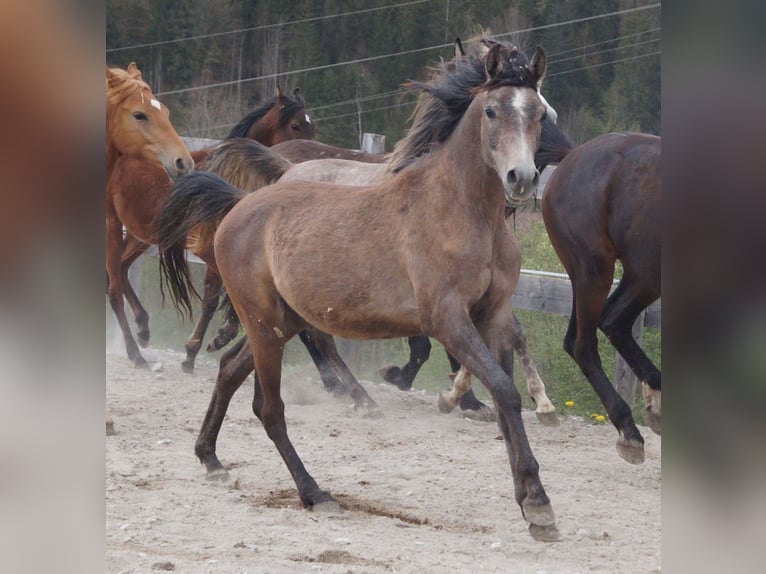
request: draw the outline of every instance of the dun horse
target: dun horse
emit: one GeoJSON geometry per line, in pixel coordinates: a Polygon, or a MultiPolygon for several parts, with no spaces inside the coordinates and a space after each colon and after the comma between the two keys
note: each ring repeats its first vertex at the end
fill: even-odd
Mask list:
{"type": "MultiPolygon", "coordinates": [[[[215,258],[227,291],[248,335],[258,381],[253,409],[293,475],[301,501],[306,507],[337,506],[336,500],[310,477],[288,437],[280,391],[282,358],[285,342],[310,325],[337,336],[366,339],[426,335],[437,339],[490,390],[511,465],[515,497],[535,539],[550,540],[559,538],[552,509],[522,423],[520,396],[513,383],[513,316],[510,301],[520,271],[520,254],[504,213],[506,204],[519,205],[532,198],[540,176],[533,162],[546,109],[536,91],[547,65],[544,51],[539,47],[529,65],[519,65],[498,45],[490,49],[485,59],[470,58],[428,82],[416,85],[430,94],[433,104],[420,110],[430,121],[413,123],[428,130],[428,136],[413,129],[401,143],[409,152],[401,171],[379,184],[365,188],[301,182],[278,183],[253,194],[243,193],[220,179],[216,193],[190,196],[189,217],[199,223],[223,218],[215,235],[215,258]],[[468,87],[478,74],[485,80],[477,89],[468,87]],[[438,145],[431,144],[436,133],[438,145]]],[[[161,254],[175,297],[182,296],[188,287],[182,242],[161,254]]]]}
{"type": "MultiPolygon", "coordinates": [[[[115,213],[115,224],[107,235],[107,259],[108,293],[123,334],[129,359],[138,367],[147,363],[137,347],[147,345],[150,333],[147,314],[128,280],[128,271],[132,263],[152,244],[156,243],[153,223],[156,216],[170,195],[172,183],[163,170],[139,157],[126,157],[116,163],[113,176],[107,182],[107,213],[115,213]],[[138,345],[133,338],[123,310],[122,299],[123,293],[131,308],[137,325],[138,345]],[[122,224],[127,231],[123,239],[122,224]]],[[[244,117],[231,131],[230,137],[255,136],[266,146],[292,138],[315,137],[315,127],[305,112],[305,102],[297,89],[292,95],[284,94],[279,87],[277,95],[244,117]]],[[[182,365],[184,370],[191,371],[206,328],[215,310],[215,301],[211,306],[205,307],[186,346],[188,355],[182,365]]],[[[205,289],[217,294],[222,283],[213,271],[207,271],[205,277],[205,289]]],[[[198,166],[204,166],[209,150],[199,150],[191,154],[198,166]]]]}
{"type": "Polygon", "coordinates": [[[661,295],[660,235],[661,224],[660,201],[661,197],[660,170],[661,138],[651,135],[631,133],[614,133],[600,136],[578,147],[563,160],[549,181],[542,202],[542,213],[549,237],[572,282],[573,307],[563,347],[575,360],[603,403],[610,419],[619,432],[618,453],[631,464],[644,461],[644,441],[633,420],[630,408],[616,391],[605,374],[598,354],[596,330],[601,329],[643,383],[647,422],[658,435],[661,429],[661,374],[632,337],[632,326],[641,312],[661,295]],[[610,295],[616,260],[622,261],[623,275],[615,291],[610,295]]]}

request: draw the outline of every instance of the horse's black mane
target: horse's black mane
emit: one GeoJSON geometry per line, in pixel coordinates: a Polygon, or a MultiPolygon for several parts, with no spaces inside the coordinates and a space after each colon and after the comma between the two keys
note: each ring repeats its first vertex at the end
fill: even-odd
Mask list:
{"type": "Polygon", "coordinates": [[[279,125],[283,125],[289,121],[297,111],[305,107],[303,100],[293,96],[285,94],[282,97],[281,103],[279,96],[275,96],[242,118],[231,130],[228,136],[230,138],[241,138],[246,137],[247,133],[255,123],[262,119],[275,105],[281,105],[279,117],[279,125]]]}
{"type": "Polygon", "coordinates": [[[529,87],[536,90],[539,78],[529,71],[527,56],[514,45],[485,39],[489,44],[500,44],[504,58],[501,69],[494,77],[488,78],[484,58],[474,54],[457,58],[448,62],[443,61],[434,70],[434,76],[427,82],[412,81],[405,84],[405,88],[422,90],[414,112],[412,124],[406,136],[398,142],[393,151],[389,171],[397,173],[428,152],[435,146],[445,141],[451,134],[469,106],[478,90],[488,90],[503,86],[529,87]]]}

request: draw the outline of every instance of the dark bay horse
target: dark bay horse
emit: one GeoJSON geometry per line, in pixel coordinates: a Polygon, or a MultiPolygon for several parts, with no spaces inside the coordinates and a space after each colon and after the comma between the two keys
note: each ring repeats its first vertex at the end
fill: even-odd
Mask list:
{"type": "Polygon", "coordinates": [[[575,360],[603,403],[610,419],[619,432],[618,452],[627,462],[638,463],[644,461],[644,441],[633,420],[630,408],[616,391],[605,374],[598,354],[596,330],[601,329],[642,382],[646,407],[645,416],[652,429],[659,434],[661,429],[661,374],[632,337],[632,327],[639,314],[661,295],[660,239],[661,219],[661,188],[660,171],[661,137],[635,133],[612,133],[600,136],[576,148],[560,164],[548,183],[542,202],[542,213],[549,238],[571,280],[573,293],[573,307],[563,347],[575,360]],[[616,260],[622,261],[623,276],[614,292],[610,295],[616,260]]]}
{"type": "MultiPolygon", "coordinates": [[[[128,279],[130,265],[151,245],[156,243],[153,222],[170,195],[173,182],[164,171],[141,157],[132,157],[115,162],[113,175],[108,180],[106,194],[107,215],[112,217],[107,236],[107,291],[125,340],[128,357],[137,366],[147,365],[137,346],[147,346],[150,334],[147,314],[128,279]],[[131,308],[137,326],[138,345],[134,339],[126,319],[122,302],[123,294],[131,308]]],[[[314,137],[317,130],[306,114],[304,100],[297,88],[292,94],[284,94],[279,86],[277,95],[245,116],[230,132],[230,137],[255,136],[266,146],[289,139],[314,137]]],[[[191,371],[205,331],[215,309],[215,302],[205,307],[186,346],[188,356],[182,365],[184,370],[191,371]]],[[[221,286],[220,280],[214,272],[206,270],[205,289],[217,295],[221,286]]],[[[204,167],[210,150],[204,149],[191,153],[199,168],[204,167]]],[[[179,142],[188,157],[188,151],[179,137],[179,142]]]]}
{"type": "MultiPolygon", "coordinates": [[[[436,338],[491,392],[512,470],[515,497],[536,540],[559,539],[552,508],[539,477],[538,467],[522,424],[520,396],[512,381],[513,351],[510,341],[514,326],[510,298],[518,280],[521,254],[504,216],[506,204],[521,205],[533,196],[540,176],[533,163],[545,110],[536,90],[546,68],[546,55],[539,46],[528,66],[509,59],[501,46],[494,46],[482,60],[472,57],[428,82],[414,84],[430,94],[433,105],[422,108],[433,120],[424,125],[438,140],[413,131],[399,143],[409,149],[410,164],[378,185],[361,187],[295,182],[275,184],[248,195],[219,179],[216,193],[190,195],[189,215],[198,223],[222,219],[215,235],[215,258],[227,291],[248,335],[258,382],[253,408],[292,474],[302,503],[308,507],[338,505],[330,493],[321,489],[307,471],[288,437],[280,392],[281,364],[285,342],[310,325],[337,336],[365,339],[425,335],[436,338]],[[477,75],[484,81],[475,88],[477,75]]],[[[167,278],[176,296],[189,286],[181,243],[161,254],[167,278]]]]}

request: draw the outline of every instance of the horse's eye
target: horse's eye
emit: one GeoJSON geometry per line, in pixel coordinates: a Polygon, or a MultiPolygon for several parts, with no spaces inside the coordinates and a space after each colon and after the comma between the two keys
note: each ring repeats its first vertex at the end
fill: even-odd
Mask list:
{"type": "Polygon", "coordinates": [[[494,110],[492,108],[488,107],[486,108],[485,109],[485,113],[487,117],[491,119],[494,118],[495,118],[496,114],[494,110]]]}
{"type": "Polygon", "coordinates": [[[299,124],[295,123],[293,123],[292,122],[291,127],[294,131],[299,131],[300,129],[300,128],[299,124]]]}
{"type": "Polygon", "coordinates": [[[136,120],[143,121],[147,120],[148,119],[146,115],[142,112],[138,111],[134,112],[133,111],[133,116],[136,120]]]}
{"type": "Polygon", "coordinates": [[[541,122],[541,123],[545,121],[546,120],[548,116],[547,111],[543,113],[540,120],[541,122]]]}

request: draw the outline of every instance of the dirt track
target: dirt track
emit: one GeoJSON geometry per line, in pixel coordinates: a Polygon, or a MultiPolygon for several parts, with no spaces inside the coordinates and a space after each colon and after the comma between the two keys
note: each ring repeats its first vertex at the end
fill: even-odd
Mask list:
{"type": "Polygon", "coordinates": [[[123,356],[107,355],[107,406],[114,418],[117,435],[106,438],[106,571],[110,573],[162,571],[240,573],[512,572],[516,574],[654,573],[660,571],[661,440],[647,428],[640,428],[646,440],[646,463],[636,467],[620,460],[614,446],[616,432],[610,427],[566,416],[559,428],[542,427],[530,411],[524,420],[564,541],[552,544],[536,542],[530,536],[513,495],[510,468],[496,425],[438,413],[435,396],[416,391],[404,393],[384,384],[362,382],[384,411],[384,418],[366,418],[350,406],[350,401],[327,396],[314,374],[286,371],[283,381],[288,430],[299,454],[319,485],[331,491],[347,510],[341,514],[318,514],[301,509],[290,474],[250,408],[252,377],[235,396],[218,443],[218,455],[232,476],[227,483],[207,482],[192,449],[212,388],[217,366],[209,360],[200,363],[194,376],[180,372],[181,354],[148,350],[146,357],[163,362],[163,372],[135,370],[123,356]]]}

